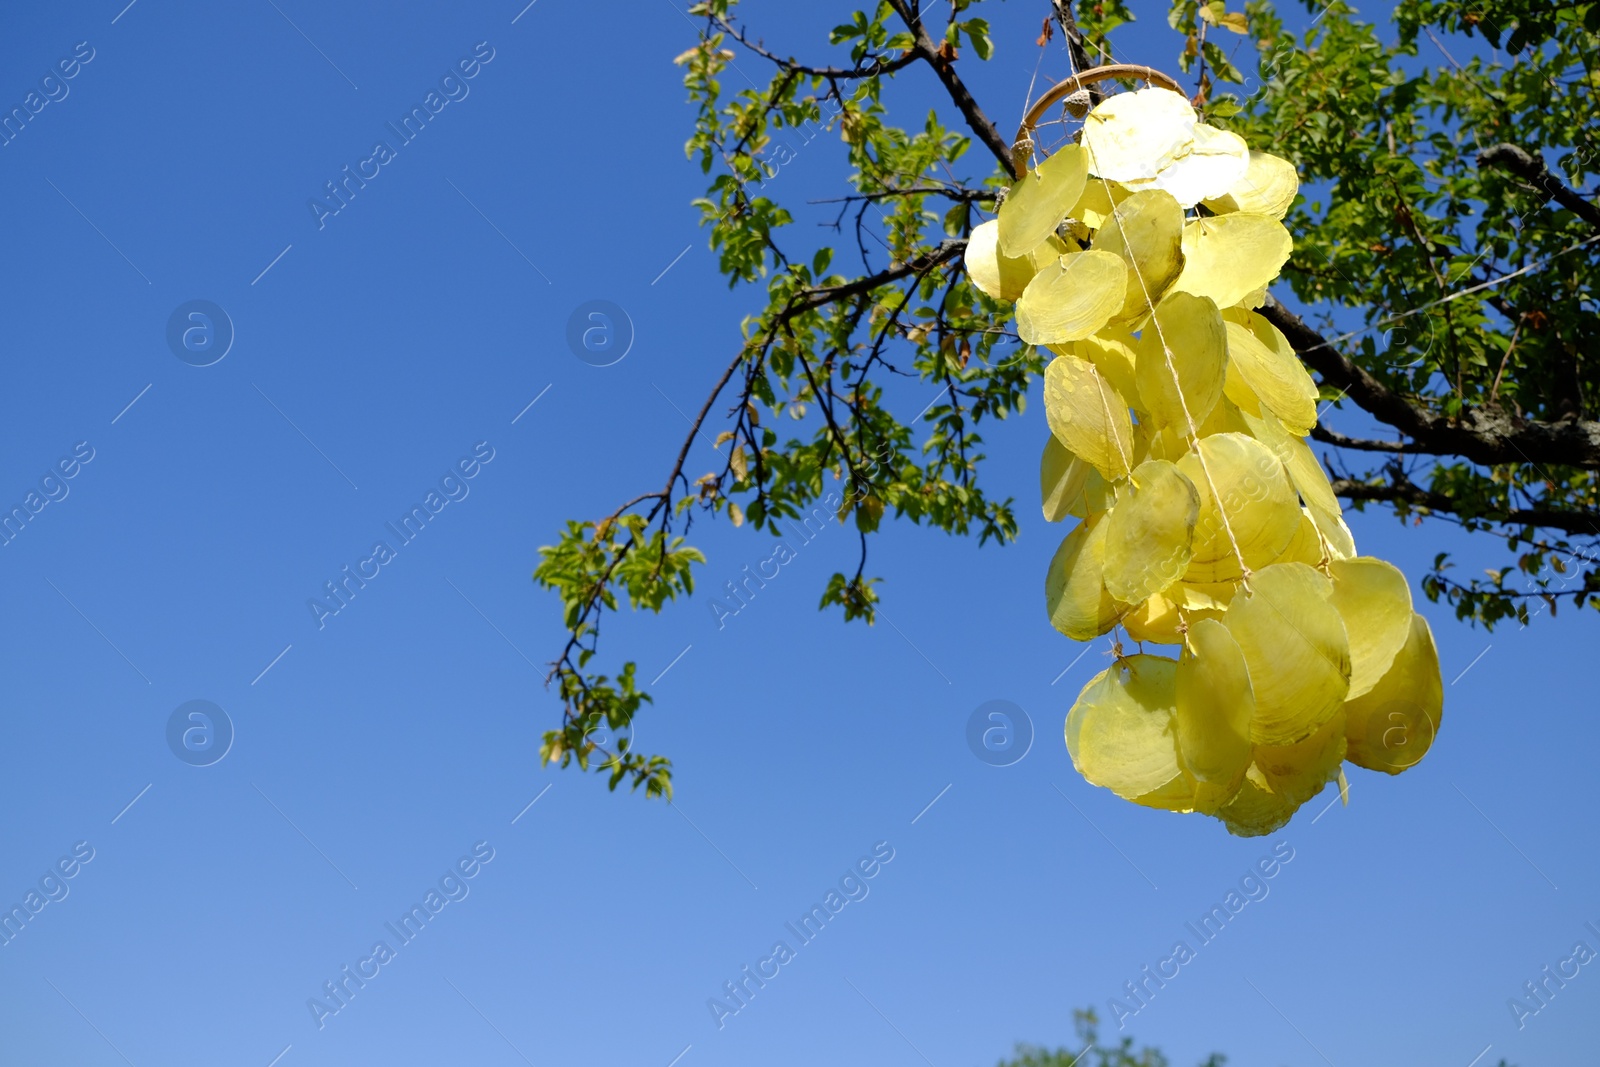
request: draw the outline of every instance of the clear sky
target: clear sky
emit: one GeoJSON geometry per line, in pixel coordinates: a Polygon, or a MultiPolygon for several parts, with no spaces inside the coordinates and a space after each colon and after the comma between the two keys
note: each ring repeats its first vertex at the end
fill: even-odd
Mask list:
{"type": "MultiPolygon", "coordinates": [[[[45,100],[0,148],[4,226],[0,502],[49,501],[1,550],[0,903],[42,902],[0,954],[0,1064],[332,1066],[355,1063],[887,1064],[987,1067],[1019,1041],[1069,1045],[1072,1008],[1107,1004],[1185,940],[1195,952],[1126,1030],[1191,1064],[1215,1049],[1239,1064],[1435,1063],[1592,1063],[1600,967],[1586,967],[1519,1031],[1506,1002],[1600,927],[1592,614],[1484,635],[1428,604],[1448,685],[1444,728],[1429,758],[1397,780],[1354,770],[1348,809],[1316,799],[1280,834],[1239,841],[1214,821],[1138,809],[1077,778],[1060,737],[1067,707],[1106,658],[1053,632],[1042,608],[1042,576],[1061,534],[1036,509],[1042,406],[986,431],[992,484],[1019,501],[1020,541],[1002,550],[890,524],[874,549],[884,620],[871,629],[814,610],[827,576],[853,559],[854,537],[829,528],[719,630],[709,593],[773,551],[766,536],[703,523],[701,594],[664,615],[613,619],[605,659],[635,658],[658,701],[639,721],[640,746],[676,760],[676,806],[606,791],[600,778],[538,769],[537,743],[560,709],[539,683],[563,636],[558,603],[529,574],[560,525],[656,487],[758,293],[727,291],[689,205],[705,181],[681,150],[693,121],[672,58],[697,39],[677,1],[310,5],[302,0],[99,0],[9,11],[0,44],[0,107],[45,100]],[[980,763],[966,743],[968,717],[988,700],[1014,701],[1032,721],[1033,748],[1011,767],[980,763]],[[619,363],[593,367],[566,344],[572,314],[595,299],[623,308],[636,336],[619,363]],[[1209,944],[1187,929],[1276,849],[1273,877],[1209,944]],[[748,968],[776,974],[721,1025],[707,1003],[748,968]],[[343,609],[319,619],[306,605],[346,568],[371,575],[343,609]],[[836,889],[845,904],[809,943],[787,929],[836,889]],[[346,169],[368,177],[337,213],[307,205],[346,169]],[[206,748],[191,700],[222,708],[233,735],[206,748]],[[433,492],[440,511],[408,544],[388,530],[433,492]],[[438,109],[408,142],[391,129],[433,92],[438,109]],[[407,942],[395,930],[415,904],[431,917],[407,942]]],[[[961,66],[1006,131],[1024,106],[1044,2],[992,7],[996,60],[961,66]]],[[[1442,546],[1483,567],[1500,558],[1437,525],[1412,529],[1375,513],[1350,519],[1361,546],[1417,574],[1442,546]]],[[[749,15],[779,51],[818,57],[850,4],[756,4],[749,15]]],[[[806,231],[830,209],[803,203],[845,192],[839,146],[817,139],[773,183],[806,231]]],[[[1171,67],[1176,42],[1156,13],[1125,37],[1125,58],[1171,67]]],[[[944,102],[921,71],[889,94],[904,123],[944,102]]],[[[889,394],[907,417],[934,397],[915,382],[889,394]]],[[[976,180],[992,168],[977,150],[958,169],[976,180]]],[[[718,459],[697,443],[693,474],[718,459]]]]}

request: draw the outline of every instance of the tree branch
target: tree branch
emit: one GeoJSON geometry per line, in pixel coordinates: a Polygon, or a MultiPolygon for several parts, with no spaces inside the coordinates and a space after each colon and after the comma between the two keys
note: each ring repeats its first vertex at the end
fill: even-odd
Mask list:
{"type": "Polygon", "coordinates": [[[816,67],[802,64],[792,58],[786,59],[747,39],[740,30],[722,16],[713,14],[711,18],[726,33],[748,50],[768,60],[787,72],[825,78],[831,80],[851,80],[891,73],[914,62],[918,57],[911,51],[889,62],[873,57],[869,63],[852,68],[826,67],[816,67]]]}
{"type": "MultiPolygon", "coordinates": [[[[1080,73],[1096,65],[1089,57],[1085,47],[1083,34],[1077,25],[1073,8],[1073,0],[1051,0],[1055,17],[1063,32],[1070,56],[1073,73],[1080,73]]],[[[1096,88],[1091,87],[1089,91],[1093,102],[1098,103],[1101,95],[1096,88]]]]}
{"type": "Polygon", "coordinates": [[[927,33],[920,20],[904,0],[888,0],[914,35],[912,54],[927,61],[934,70],[971,130],[988,148],[1013,180],[1019,176],[1012,162],[1010,147],[1002,138],[954,70],[953,61],[945,57],[927,33]]]}
{"type": "Polygon", "coordinates": [[[1544,422],[1523,419],[1498,408],[1468,408],[1456,419],[1434,414],[1393,391],[1341,353],[1298,316],[1270,297],[1259,313],[1281,331],[1306,364],[1321,375],[1325,383],[1340,389],[1364,410],[1413,439],[1408,451],[1436,455],[1455,455],[1485,466],[1525,463],[1555,465],[1590,470],[1600,469],[1600,422],[1577,419],[1544,422]]]}
{"type": "Polygon", "coordinates": [[[1534,157],[1518,146],[1508,143],[1498,143],[1478,153],[1477,160],[1479,166],[1493,166],[1519,177],[1539,191],[1580,217],[1592,227],[1600,232],[1600,209],[1570,188],[1549,172],[1542,158],[1534,157]]]}
{"type": "MultiPolygon", "coordinates": [[[[1394,471],[1390,471],[1392,481],[1388,484],[1374,484],[1345,479],[1334,480],[1331,484],[1336,495],[1352,501],[1370,501],[1403,505],[1427,511],[1450,515],[1461,514],[1457,501],[1445,494],[1424,489],[1394,471]]],[[[1462,517],[1495,523],[1532,526],[1560,530],[1568,534],[1592,536],[1600,533],[1600,512],[1531,508],[1508,510],[1496,513],[1472,514],[1462,517]]]]}

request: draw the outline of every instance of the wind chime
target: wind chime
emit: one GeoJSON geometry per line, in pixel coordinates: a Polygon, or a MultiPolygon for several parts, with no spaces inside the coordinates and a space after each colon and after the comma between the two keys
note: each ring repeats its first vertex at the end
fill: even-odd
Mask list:
{"type": "Polygon", "coordinates": [[[1238,836],[1272,833],[1332,780],[1347,796],[1343,762],[1396,775],[1422,759],[1439,728],[1443,698],[1436,648],[1402,573],[1387,561],[1359,555],[1327,476],[1304,439],[1317,423],[1319,390],[1282,333],[1257,312],[1293,248],[1283,220],[1299,189],[1291,162],[1250,148],[1239,135],[1204,124],[1172,79],[1147,67],[1098,67],[1058,84],[1027,112],[1013,146],[1017,178],[992,219],[973,230],[965,255],[967,271],[983,293],[1014,305],[1020,340],[1055,353],[1043,376],[1049,438],[1040,465],[1045,519],[1078,521],[1050,562],[1045,585],[1050,620],[1067,637],[1085,642],[1119,629],[1142,646],[1171,646],[1175,655],[1122,654],[1082,689],[1065,722],[1072,763],[1086,779],[1142,806],[1214,815],[1238,836]],[[1053,153],[1040,153],[1033,135],[1052,107],[1062,102],[1082,128],[1053,153]],[[1086,88],[1107,78],[1138,79],[1145,87],[1108,96],[1090,110],[1086,88]]]}

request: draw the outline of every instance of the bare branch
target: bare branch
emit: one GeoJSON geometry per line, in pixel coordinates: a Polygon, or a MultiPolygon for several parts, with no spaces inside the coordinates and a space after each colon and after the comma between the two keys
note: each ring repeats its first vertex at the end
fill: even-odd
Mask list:
{"type": "Polygon", "coordinates": [[[1507,143],[1499,143],[1482,150],[1477,157],[1478,166],[1493,166],[1519,177],[1549,198],[1576,214],[1596,230],[1600,230],[1600,209],[1570,188],[1549,172],[1542,159],[1531,155],[1518,146],[1507,143]]]}
{"type": "Polygon", "coordinates": [[[1437,455],[1455,455],[1486,466],[1523,463],[1546,464],[1590,470],[1600,469],[1600,422],[1572,418],[1546,422],[1524,419],[1498,408],[1468,407],[1455,419],[1433,413],[1391,390],[1336,349],[1313,328],[1271,297],[1259,312],[1284,334],[1300,357],[1330,385],[1340,389],[1361,408],[1414,440],[1408,451],[1437,455]]]}
{"type": "MultiPolygon", "coordinates": [[[[1387,484],[1374,484],[1339,478],[1331,483],[1336,495],[1352,501],[1369,501],[1403,505],[1425,511],[1449,515],[1462,514],[1458,501],[1448,495],[1424,489],[1391,469],[1391,482],[1387,484]]],[[[1592,536],[1600,533],[1600,512],[1590,511],[1531,508],[1476,514],[1464,514],[1464,518],[1502,524],[1530,526],[1560,530],[1568,534],[1592,536]]]]}

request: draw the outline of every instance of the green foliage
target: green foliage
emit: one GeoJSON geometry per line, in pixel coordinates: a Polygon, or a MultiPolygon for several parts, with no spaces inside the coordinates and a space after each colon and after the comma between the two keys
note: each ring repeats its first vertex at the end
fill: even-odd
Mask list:
{"type": "MultiPolygon", "coordinates": [[[[1001,1061],[998,1067],[1169,1067],[1169,1060],[1159,1050],[1147,1047],[1135,1050],[1132,1036],[1125,1036],[1116,1044],[1102,1044],[1098,1037],[1098,1019],[1093,1009],[1074,1011],[1074,1024],[1079,1044],[1076,1050],[1063,1049],[1051,1050],[1037,1046],[1018,1045],[1014,1059],[1001,1061]]],[[[1212,1053],[1199,1067],[1224,1067],[1226,1056],[1212,1053]]]]}
{"type": "MultiPolygon", "coordinates": [[[[1298,345],[1338,423],[1355,406],[1398,428],[1398,440],[1361,440],[1319,428],[1338,493],[1358,506],[1387,506],[1406,523],[1443,519],[1503,541],[1512,561],[1480,578],[1458,578],[1453,559],[1441,553],[1422,590],[1483,625],[1529,617],[1567,597],[1577,606],[1600,604],[1591,547],[1600,528],[1600,433],[1587,400],[1600,388],[1600,326],[1591,289],[1600,223],[1572,207],[1596,181],[1595,127],[1600,5],[1507,0],[1491,10],[1427,0],[1399,0],[1391,25],[1375,26],[1345,2],[1307,4],[1306,30],[1295,34],[1267,0],[1172,0],[1170,53],[1132,56],[1114,52],[1112,37],[1135,17],[1127,0],[1040,4],[1067,39],[993,39],[979,0],[932,6],[885,0],[855,10],[815,46],[832,56],[808,64],[771,51],[736,22],[737,0],[704,0],[691,8],[705,34],[678,58],[696,122],[685,150],[708,177],[707,195],[695,202],[723,274],[757,309],[742,322],[738,350],[693,425],[697,435],[715,407],[729,416],[716,441],[725,458],[721,470],[685,472],[686,443],[660,492],[638,497],[601,522],[571,523],[540,563],[535,580],[561,594],[571,640],[551,671],[566,706],[562,729],[547,734],[542,758],[591,766],[587,735],[601,722],[624,726],[644,703],[629,662],[614,678],[588,673],[603,614],[626,604],[655,611],[692,590],[692,566],[704,560],[681,536],[695,515],[726,513],[731,523],[770,533],[819,509],[855,524],[862,551],[855,573],[830,576],[820,606],[872,625],[879,595],[866,569],[869,540],[887,517],[1003,545],[1017,535],[1012,500],[991,498],[982,481],[983,421],[1019,415],[1050,354],[1020,343],[1005,308],[978,291],[961,268],[965,240],[1010,184],[1010,146],[996,129],[1016,119],[1011,100],[987,115],[962,80],[973,64],[1045,48],[1042,70],[1059,79],[1078,61],[1146,63],[1190,78],[1207,119],[1298,165],[1304,193],[1286,220],[1298,242],[1284,275],[1315,326],[1298,345]],[[827,242],[798,232],[781,200],[791,132],[833,147],[851,173],[827,242]],[[885,90],[897,78],[939,95],[940,107],[891,113],[885,90]],[[723,79],[740,52],[769,68],[767,84],[730,91],[723,79]],[[924,412],[890,410],[883,384],[916,381],[931,403],[924,412]],[[1502,142],[1517,146],[1538,174],[1511,167],[1479,153],[1502,142]],[[1578,441],[1529,459],[1519,440],[1578,441]]],[[[669,764],[628,751],[599,764],[612,778],[667,795],[669,764]]]]}

